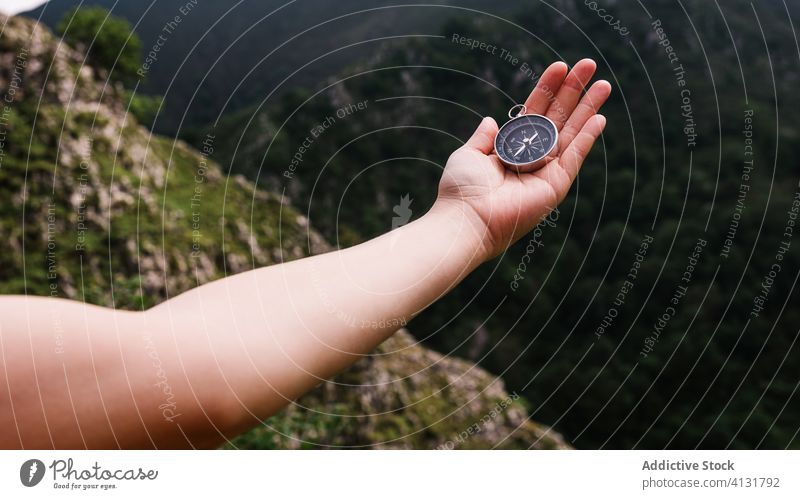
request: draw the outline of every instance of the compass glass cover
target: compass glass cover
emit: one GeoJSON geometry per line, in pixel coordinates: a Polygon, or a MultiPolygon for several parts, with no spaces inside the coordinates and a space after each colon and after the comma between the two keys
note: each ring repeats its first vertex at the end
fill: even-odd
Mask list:
{"type": "Polygon", "coordinates": [[[542,116],[536,115],[524,115],[513,119],[501,127],[496,140],[496,152],[503,161],[509,164],[527,164],[535,162],[546,156],[554,147],[557,136],[557,131],[552,121],[542,116]]]}

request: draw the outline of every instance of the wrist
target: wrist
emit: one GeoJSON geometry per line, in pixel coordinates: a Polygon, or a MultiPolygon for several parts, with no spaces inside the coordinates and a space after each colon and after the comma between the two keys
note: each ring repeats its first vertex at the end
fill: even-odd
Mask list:
{"type": "Polygon", "coordinates": [[[486,224],[470,205],[460,200],[449,199],[440,197],[434,204],[430,211],[424,216],[439,227],[438,231],[442,237],[458,243],[463,249],[470,266],[475,268],[492,257],[492,247],[490,233],[486,224]]]}

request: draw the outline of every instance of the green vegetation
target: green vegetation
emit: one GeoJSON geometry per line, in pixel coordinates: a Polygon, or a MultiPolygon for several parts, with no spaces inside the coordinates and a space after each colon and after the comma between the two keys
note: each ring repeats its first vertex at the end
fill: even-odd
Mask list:
{"type": "Polygon", "coordinates": [[[136,72],[140,64],[142,44],[139,36],[133,32],[129,23],[123,19],[110,15],[109,11],[101,7],[75,7],[58,24],[57,30],[67,42],[85,51],[89,62],[93,65],[113,72],[112,78],[121,81],[131,81],[136,78],[136,72]]]}
{"type": "MultiPolygon", "coordinates": [[[[130,24],[124,19],[113,15],[102,7],[75,7],[65,14],[58,23],[57,30],[67,42],[80,48],[86,55],[86,60],[91,66],[110,72],[109,79],[132,84],[140,76],[136,73],[140,69],[142,44],[139,36],[133,32],[130,24]]],[[[136,91],[126,91],[125,99],[128,105],[128,109],[138,122],[148,128],[152,128],[163,104],[163,97],[156,95],[146,95],[136,91]]],[[[91,113],[85,113],[93,120],[91,113]]]]}
{"type": "Polygon", "coordinates": [[[146,95],[140,93],[126,92],[126,99],[129,103],[129,111],[136,119],[139,123],[151,129],[162,105],[163,101],[163,97],[146,95]]]}

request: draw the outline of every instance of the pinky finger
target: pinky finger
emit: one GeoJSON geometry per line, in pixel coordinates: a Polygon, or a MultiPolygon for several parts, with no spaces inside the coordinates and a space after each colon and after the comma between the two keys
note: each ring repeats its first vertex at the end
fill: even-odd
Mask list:
{"type": "Polygon", "coordinates": [[[606,118],[602,115],[597,114],[590,118],[571,142],[565,151],[561,153],[558,162],[560,166],[569,176],[570,182],[574,181],[579,171],[584,160],[590,151],[594,143],[602,132],[606,124],[606,118]]]}

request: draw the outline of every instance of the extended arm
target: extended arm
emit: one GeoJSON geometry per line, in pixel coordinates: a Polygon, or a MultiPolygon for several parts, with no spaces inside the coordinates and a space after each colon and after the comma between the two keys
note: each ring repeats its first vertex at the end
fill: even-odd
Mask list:
{"type": "Polygon", "coordinates": [[[582,91],[594,72],[595,63],[584,59],[568,74],[564,63],[553,64],[545,73],[526,104],[532,112],[547,113],[562,129],[558,156],[536,173],[519,175],[503,168],[491,151],[497,124],[485,118],[471,138],[449,158],[433,209],[416,221],[380,237],[349,249],[243,273],[196,288],[145,312],[124,312],[48,298],[0,297],[0,351],[3,363],[0,382],[0,448],[154,447],[212,447],[256,424],[323,380],[347,367],[448,291],[485,260],[497,255],[527,232],[565,196],[583,160],[606,123],[596,112],[611,92],[607,82],[596,82],[579,103],[582,91]]]}

